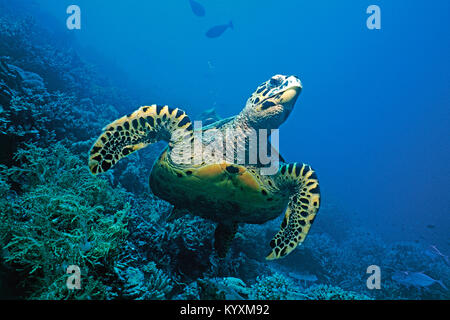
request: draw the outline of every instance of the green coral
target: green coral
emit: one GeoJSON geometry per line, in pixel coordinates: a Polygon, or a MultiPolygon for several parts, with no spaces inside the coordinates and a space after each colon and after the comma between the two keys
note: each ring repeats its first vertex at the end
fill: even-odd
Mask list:
{"type": "Polygon", "coordinates": [[[87,170],[83,161],[72,154],[62,143],[58,142],[51,148],[41,148],[31,143],[17,153],[16,159],[22,166],[9,168],[2,167],[0,171],[0,191],[2,198],[0,202],[0,245],[4,248],[2,256],[3,262],[19,273],[22,279],[23,297],[43,299],[83,298],[105,298],[108,294],[102,281],[111,274],[128,234],[127,227],[127,215],[130,207],[125,200],[126,193],[119,189],[113,189],[106,180],[93,177],[87,170]],[[65,284],[67,277],[65,273],[68,265],[78,265],[81,269],[82,281],[83,285],[81,290],[69,291],[65,284]],[[13,186],[19,185],[21,189],[13,191],[13,186]]]}

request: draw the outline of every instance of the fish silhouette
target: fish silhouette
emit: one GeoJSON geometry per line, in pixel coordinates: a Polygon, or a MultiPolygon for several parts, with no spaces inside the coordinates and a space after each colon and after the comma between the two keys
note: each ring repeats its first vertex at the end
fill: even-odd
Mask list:
{"type": "Polygon", "coordinates": [[[449,259],[449,257],[440,252],[440,250],[434,245],[430,245],[429,250],[432,254],[440,258],[444,261],[447,266],[450,266],[449,259]]]}
{"type": "Polygon", "coordinates": [[[436,283],[440,285],[443,289],[448,290],[448,288],[444,285],[442,281],[434,279],[427,275],[421,272],[396,271],[392,276],[392,280],[393,280],[401,284],[406,286],[423,287],[427,287],[432,285],[436,283]]]}
{"type": "Polygon", "coordinates": [[[198,2],[194,0],[189,0],[192,11],[195,15],[202,17],[205,16],[205,10],[203,6],[198,2]]]}
{"type": "Polygon", "coordinates": [[[309,283],[313,283],[317,281],[318,280],[317,276],[313,274],[303,273],[298,273],[290,272],[289,271],[288,276],[297,281],[301,283],[306,286],[309,283]]]}
{"type": "Polygon", "coordinates": [[[206,32],[206,36],[210,38],[216,38],[222,35],[228,28],[233,29],[233,25],[231,20],[228,24],[218,25],[213,27],[206,32]]]}

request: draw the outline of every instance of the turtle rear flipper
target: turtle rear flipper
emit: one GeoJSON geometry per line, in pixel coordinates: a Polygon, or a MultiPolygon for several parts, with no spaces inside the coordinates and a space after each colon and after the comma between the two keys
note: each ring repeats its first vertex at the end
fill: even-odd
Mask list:
{"type": "Polygon", "coordinates": [[[185,112],[178,108],[172,109],[167,106],[161,106],[154,105],[150,106],[143,106],[131,114],[116,120],[104,128],[103,132],[94,144],[90,151],[89,167],[92,174],[96,174],[105,172],[111,168],[121,159],[140,149],[144,148],[151,144],[161,140],[169,142],[169,146],[183,139],[189,138],[193,137],[192,124],[190,119],[185,112]]]}
{"type": "Polygon", "coordinates": [[[215,236],[214,247],[219,257],[220,258],[224,258],[228,252],[230,248],[232,242],[238,229],[238,223],[232,223],[231,224],[225,223],[219,223],[216,228],[215,232],[215,236]]]}
{"type": "Polygon", "coordinates": [[[279,175],[280,181],[280,185],[292,191],[282,224],[279,231],[274,237],[270,243],[272,250],[270,254],[265,258],[268,260],[278,259],[285,256],[297,247],[297,245],[304,241],[313,222],[320,205],[320,192],[318,180],[316,174],[309,165],[297,163],[281,165],[279,175]]]}

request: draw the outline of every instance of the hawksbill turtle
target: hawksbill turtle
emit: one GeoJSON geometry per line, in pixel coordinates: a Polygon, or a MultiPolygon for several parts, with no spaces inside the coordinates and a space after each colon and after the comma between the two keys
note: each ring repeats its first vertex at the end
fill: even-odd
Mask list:
{"type": "MultiPolygon", "coordinates": [[[[309,165],[301,163],[286,163],[279,155],[275,174],[262,174],[261,170],[264,166],[258,156],[258,162],[249,162],[249,139],[255,131],[265,129],[269,131],[276,129],[288,118],[302,89],[301,81],[295,76],[275,75],[258,87],[248,100],[243,110],[236,116],[221,120],[202,128],[197,128],[186,113],[178,108],[173,109],[166,105],[156,105],[144,106],[106,126],[101,134],[90,150],[89,165],[90,171],[94,175],[108,171],[121,159],[140,149],[158,141],[167,141],[168,145],[153,165],[149,180],[151,190],[158,197],[169,202],[174,206],[168,219],[174,219],[189,213],[217,222],[214,246],[219,257],[225,256],[237,231],[239,223],[262,224],[277,217],[284,212],[284,217],[280,229],[270,242],[271,251],[265,259],[269,260],[278,259],[288,254],[304,241],[319,209],[320,203],[320,191],[317,175],[309,165]],[[225,155],[223,137],[235,139],[233,152],[225,155]],[[236,161],[236,153],[245,150],[245,159],[243,163],[236,161]]],[[[271,147],[270,142],[258,139],[258,146],[265,143],[267,147],[271,147]]]]}

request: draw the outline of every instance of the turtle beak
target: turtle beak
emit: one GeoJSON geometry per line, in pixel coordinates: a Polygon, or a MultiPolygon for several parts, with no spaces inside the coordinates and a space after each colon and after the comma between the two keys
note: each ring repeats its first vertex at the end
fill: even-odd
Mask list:
{"type": "Polygon", "coordinates": [[[280,97],[280,104],[281,104],[290,112],[293,108],[297,99],[300,94],[302,90],[302,85],[300,79],[295,76],[291,76],[287,78],[288,83],[287,88],[287,89],[283,91],[282,95],[280,97]]]}
{"type": "Polygon", "coordinates": [[[299,87],[293,87],[288,89],[283,92],[280,98],[280,104],[281,104],[285,105],[290,104],[294,105],[301,91],[301,88],[299,87]]]}

